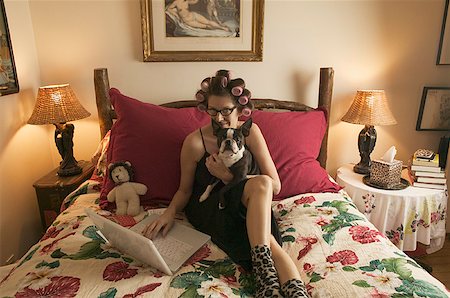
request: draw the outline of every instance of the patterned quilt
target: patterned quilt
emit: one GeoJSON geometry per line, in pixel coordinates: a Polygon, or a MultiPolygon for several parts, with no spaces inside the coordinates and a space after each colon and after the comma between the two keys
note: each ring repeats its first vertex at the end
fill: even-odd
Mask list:
{"type": "MultiPolygon", "coordinates": [[[[255,285],[253,275],[235,264],[213,243],[209,242],[193,255],[174,276],[167,276],[110,247],[96,232],[96,228],[84,212],[85,207],[99,211],[97,181],[87,181],[78,190],[67,197],[63,205],[68,209],[61,213],[40,241],[30,248],[28,252],[0,282],[0,297],[109,297],[252,297],[255,291],[255,285]]],[[[310,294],[315,297],[450,297],[445,287],[395,246],[360,213],[345,192],[338,193],[303,194],[272,204],[283,238],[283,247],[296,263],[310,294]]]]}

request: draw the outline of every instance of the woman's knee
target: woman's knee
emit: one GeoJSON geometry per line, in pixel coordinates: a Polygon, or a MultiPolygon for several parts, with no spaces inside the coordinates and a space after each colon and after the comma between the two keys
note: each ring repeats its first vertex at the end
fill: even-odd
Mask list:
{"type": "Polygon", "coordinates": [[[249,190],[249,191],[253,192],[264,193],[268,193],[272,194],[272,179],[267,175],[258,175],[247,182],[249,190]]]}
{"type": "Polygon", "coordinates": [[[271,201],[273,192],[272,185],[272,180],[269,176],[265,175],[259,175],[252,178],[247,182],[245,186],[243,195],[242,200],[245,206],[248,206],[248,201],[252,198],[256,198],[259,200],[266,198],[271,201]]]}

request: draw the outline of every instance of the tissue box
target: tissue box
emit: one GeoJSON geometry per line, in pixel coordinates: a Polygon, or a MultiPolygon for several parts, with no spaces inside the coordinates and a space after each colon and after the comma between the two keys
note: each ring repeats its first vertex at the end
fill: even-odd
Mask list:
{"type": "Polygon", "coordinates": [[[384,188],[391,188],[396,185],[400,183],[402,167],[402,161],[395,160],[391,163],[386,162],[381,160],[373,160],[370,169],[370,183],[380,186],[384,188]]]}

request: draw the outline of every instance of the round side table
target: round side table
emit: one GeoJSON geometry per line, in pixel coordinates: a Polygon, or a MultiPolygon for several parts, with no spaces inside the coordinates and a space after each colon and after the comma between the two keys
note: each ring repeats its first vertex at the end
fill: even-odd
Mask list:
{"type": "Polygon", "coordinates": [[[417,249],[417,241],[428,246],[427,253],[432,253],[442,248],[446,236],[445,222],[448,194],[447,189],[443,190],[430,189],[414,187],[410,186],[402,190],[387,190],[374,188],[362,183],[363,175],[353,172],[353,164],[348,164],[338,168],[336,180],[340,184],[353,200],[358,209],[386,236],[400,249],[404,251],[413,251],[417,249]]]}

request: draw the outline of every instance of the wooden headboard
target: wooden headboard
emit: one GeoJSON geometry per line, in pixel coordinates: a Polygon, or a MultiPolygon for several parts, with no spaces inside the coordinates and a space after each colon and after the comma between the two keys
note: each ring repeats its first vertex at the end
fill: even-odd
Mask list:
{"type": "MultiPolygon", "coordinates": [[[[109,96],[109,91],[110,87],[107,68],[99,68],[94,70],[94,81],[96,98],[101,136],[102,138],[111,128],[113,123],[113,119],[116,119],[116,115],[111,104],[109,96]]],[[[327,153],[327,147],[329,123],[329,117],[331,110],[331,103],[333,86],[334,72],[333,68],[320,68],[320,75],[318,106],[324,108],[327,112],[327,128],[322,143],[319,155],[317,159],[322,167],[326,169],[327,153]]],[[[315,109],[313,108],[296,102],[270,99],[252,99],[256,109],[277,109],[295,111],[307,111],[315,109]]],[[[186,100],[184,101],[177,101],[163,104],[160,106],[176,108],[197,107],[197,101],[193,100],[186,100]]]]}

